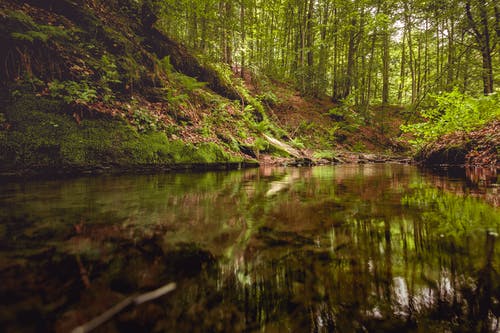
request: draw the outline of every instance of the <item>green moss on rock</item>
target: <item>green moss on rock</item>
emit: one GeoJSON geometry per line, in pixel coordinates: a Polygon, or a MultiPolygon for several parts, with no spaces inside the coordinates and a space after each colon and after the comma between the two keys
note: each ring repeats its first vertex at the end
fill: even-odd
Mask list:
{"type": "Polygon", "coordinates": [[[142,166],[163,166],[231,163],[243,162],[241,159],[232,156],[213,143],[205,143],[198,145],[187,144],[177,140],[173,141],[169,140],[164,132],[151,132],[141,133],[123,120],[111,118],[83,119],[79,125],[70,115],[64,113],[64,104],[50,99],[32,96],[24,96],[7,107],[3,112],[6,121],[11,125],[9,129],[0,131],[0,169],[4,171],[54,168],[55,173],[60,169],[105,167],[130,168],[142,166]]]}

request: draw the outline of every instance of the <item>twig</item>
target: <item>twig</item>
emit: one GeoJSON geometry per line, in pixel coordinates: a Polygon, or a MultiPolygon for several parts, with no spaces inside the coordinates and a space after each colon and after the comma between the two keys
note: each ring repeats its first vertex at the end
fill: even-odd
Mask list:
{"type": "Polygon", "coordinates": [[[176,289],[176,283],[170,283],[166,285],[153,291],[136,296],[132,296],[127,298],[106,311],[97,317],[86,323],[73,329],[70,333],[87,333],[93,330],[108,321],[113,317],[128,307],[132,305],[139,305],[149,301],[153,300],[162,296],[176,289]]]}

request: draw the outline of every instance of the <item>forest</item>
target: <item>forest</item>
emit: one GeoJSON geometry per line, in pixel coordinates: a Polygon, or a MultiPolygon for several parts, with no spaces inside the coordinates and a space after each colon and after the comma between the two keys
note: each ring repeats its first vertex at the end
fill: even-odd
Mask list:
{"type": "Polygon", "coordinates": [[[419,104],[426,95],[457,89],[462,93],[477,95],[480,91],[487,95],[494,92],[494,82],[498,82],[498,56],[496,46],[500,33],[500,16],[498,3],[491,1],[334,1],[330,0],[278,1],[158,1],[159,27],[212,61],[222,61],[238,72],[255,69],[279,80],[290,80],[304,94],[319,96],[326,94],[339,103],[350,97],[359,107],[376,103],[419,104]]]}
{"type": "Polygon", "coordinates": [[[37,169],[122,168],[228,163],[311,163],[352,161],[367,157],[350,153],[375,153],[378,160],[409,156],[430,164],[498,164],[499,73],[500,9],[496,1],[470,0],[425,1],[333,0],[217,0],[197,1],[144,0],[86,1],[54,0],[47,2],[33,0],[19,1],[7,0],[1,6],[2,45],[7,45],[0,53],[3,107],[0,111],[0,143],[4,148],[0,157],[4,171],[37,169]],[[108,127],[118,132],[97,144],[92,139],[101,132],[109,133],[108,127]],[[54,128],[40,126],[54,121],[59,135],[49,134],[54,128]],[[39,113],[34,117],[21,115],[25,109],[39,113]],[[51,119],[30,124],[30,120],[38,117],[51,119]],[[128,138],[116,142],[116,135],[128,138]]]}
{"type": "Polygon", "coordinates": [[[0,0],[0,282],[0,332],[201,332],[500,332],[500,311],[500,2],[491,0],[0,0]]]}

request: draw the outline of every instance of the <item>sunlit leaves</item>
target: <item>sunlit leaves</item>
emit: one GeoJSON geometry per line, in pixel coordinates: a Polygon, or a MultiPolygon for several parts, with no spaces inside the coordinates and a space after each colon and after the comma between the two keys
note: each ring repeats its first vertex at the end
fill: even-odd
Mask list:
{"type": "Polygon", "coordinates": [[[442,135],[458,131],[467,133],[480,126],[494,119],[500,118],[500,97],[498,93],[478,98],[474,98],[463,94],[456,89],[451,92],[433,96],[435,101],[435,106],[421,111],[421,115],[425,120],[425,122],[402,126],[402,130],[410,133],[415,136],[413,143],[418,146],[435,140],[442,135]]]}

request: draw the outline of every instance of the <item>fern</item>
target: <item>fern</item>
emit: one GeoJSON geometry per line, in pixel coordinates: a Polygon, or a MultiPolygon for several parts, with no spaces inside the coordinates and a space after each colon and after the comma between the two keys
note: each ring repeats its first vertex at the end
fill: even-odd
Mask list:
{"type": "Polygon", "coordinates": [[[48,84],[49,90],[51,97],[55,98],[59,98],[68,104],[74,103],[79,104],[85,104],[93,102],[97,99],[97,91],[92,87],[85,81],[78,82],[67,80],[69,81],[62,81],[54,80],[48,84]]]}

